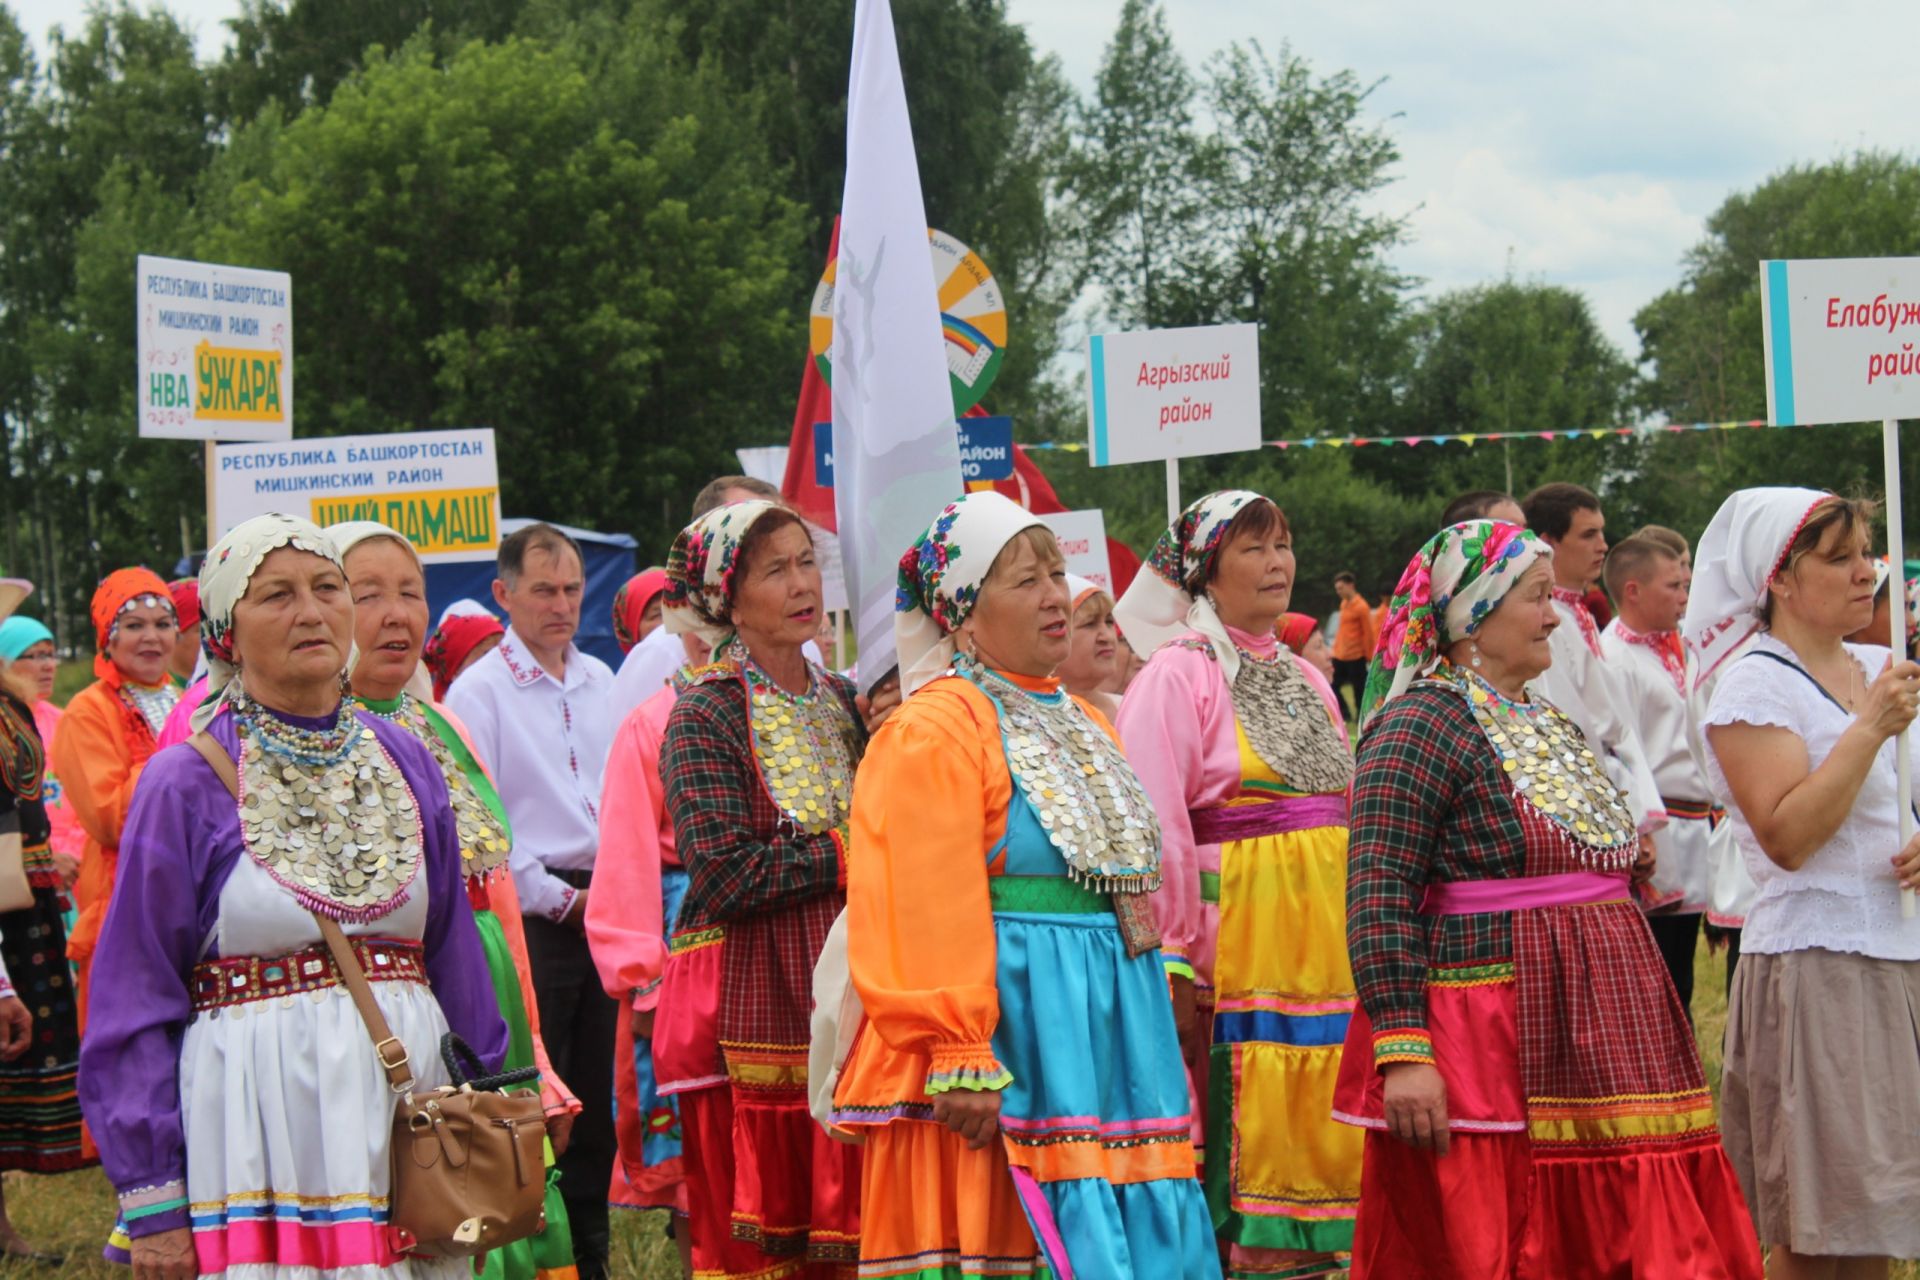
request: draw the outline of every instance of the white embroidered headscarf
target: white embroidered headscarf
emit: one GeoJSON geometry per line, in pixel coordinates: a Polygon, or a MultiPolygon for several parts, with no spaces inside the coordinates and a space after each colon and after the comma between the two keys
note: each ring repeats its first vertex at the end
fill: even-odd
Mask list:
{"type": "MultiPolygon", "coordinates": [[[[420,560],[417,548],[400,532],[382,523],[373,521],[343,521],[326,527],[323,531],[332,541],[337,549],[344,569],[344,562],[356,545],[373,538],[387,538],[399,544],[409,555],[422,576],[423,588],[426,576],[424,564],[420,560]]],[[[433,702],[432,681],[419,654],[415,654],[415,666],[404,685],[405,691],[417,701],[427,705],[433,702]]]]}
{"type": "Polygon", "coordinates": [[[1104,588],[1090,580],[1068,572],[1067,577],[1070,598],[1069,607],[1070,616],[1078,611],[1081,605],[1095,595],[1106,595],[1111,602],[1111,594],[1104,588]]]}
{"type": "Polygon", "coordinates": [[[1690,598],[1681,631],[1700,658],[1699,680],[1704,682],[1759,629],[1770,585],[1782,567],[1788,547],[1818,506],[1835,498],[1831,493],[1806,488],[1762,487],[1736,491],[1725,500],[1696,545],[1690,598]]]}
{"type": "Polygon", "coordinates": [[[894,625],[903,696],[908,696],[950,668],[956,651],[953,635],[972,612],[986,576],[1003,548],[1026,528],[1045,527],[1045,521],[996,491],[972,492],[949,504],[905,553],[899,566],[894,625]]]}
{"type": "MultiPolygon", "coordinates": [[[[230,686],[237,672],[232,641],[234,607],[243,598],[254,573],[270,553],[286,545],[317,555],[341,568],[341,558],[331,539],[310,521],[277,512],[249,519],[228,532],[209,550],[199,575],[203,647],[208,669],[208,694],[190,719],[193,730],[204,730],[220,709],[230,701],[230,686]]],[[[350,649],[348,669],[354,657],[350,649]]]]}
{"type": "Polygon", "coordinates": [[[1232,520],[1251,504],[1272,501],[1250,490],[1224,490],[1210,493],[1193,502],[1158,539],[1145,564],[1115,608],[1116,621],[1134,651],[1144,660],[1162,645],[1191,630],[1207,638],[1230,685],[1239,671],[1238,651],[1204,591],[1200,589],[1232,520]]]}

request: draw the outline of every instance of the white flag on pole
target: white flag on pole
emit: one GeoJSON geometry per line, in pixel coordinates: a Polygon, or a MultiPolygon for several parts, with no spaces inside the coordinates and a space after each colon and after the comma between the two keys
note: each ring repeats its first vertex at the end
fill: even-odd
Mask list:
{"type": "Polygon", "coordinates": [[[859,685],[868,690],[896,664],[892,621],[898,559],[945,505],[963,492],[952,398],[924,207],[889,0],[856,0],[848,110],[847,165],[832,309],[831,393],[834,428],[835,501],[848,590],[858,643],[859,685]]]}

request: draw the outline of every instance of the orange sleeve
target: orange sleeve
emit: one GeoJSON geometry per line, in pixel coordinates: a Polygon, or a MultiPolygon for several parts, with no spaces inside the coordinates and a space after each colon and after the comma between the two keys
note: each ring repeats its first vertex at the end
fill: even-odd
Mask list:
{"type": "Polygon", "coordinates": [[[69,805],[95,846],[116,851],[142,766],[133,764],[121,726],[121,714],[113,691],[97,683],[74,697],[61,721],[53,746],[55,772],[64,786],[69,805]]]}
{"type": "MultiPolygon", "coordinates": [[[[951,679],[918,691],[878,731],[859,768],[854,796],[848,884],[849,965],[871,1029],[896,1051],[929,1057],[926,1092],[1004,1088],[1013,1077],[994,1057],[990,1043],[999,1015],[988,853],[994,830],[994,787],[986,747],[999,759],[998,729],[989,709],[974,706],[951,679]]],[[[998,780],[998,827],[1004,830],[1007,781],[1003,765],[998,780]]]]}

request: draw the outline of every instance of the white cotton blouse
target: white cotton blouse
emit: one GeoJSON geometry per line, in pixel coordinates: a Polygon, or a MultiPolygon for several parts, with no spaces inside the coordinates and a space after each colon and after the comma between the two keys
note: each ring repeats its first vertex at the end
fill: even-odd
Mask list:
{"type": "MultiPolygon", "coordinates": [[[[1795,871],[1783,869],[1766,855],[1732,796],[1709,735],[1707,755],[1708,778],[1716,797],[1728,808],[1744,863],[1759,891],[1740,938],[1742,953],[1774,954],[1815,948],[1898,961],[1920,960],[1920,919],[1903,920],[1891,860],[1900,850],[1894,739],[1884,741],[1849,814],[1832,838],[1795,871]]],[[[1704,724],[1709,727],[1741,723],[1790,729],[1804,741],[1812,768],[1822,765],[1854,717],[1824,694],[1788,647],[1762,632],[1747,652],[1721,669],[1704,724]],[[1774,658],[1793,663],[1793,671],[1774,658]]],[[[1882,669],[1890,653],[1885,647],[1849,644],[1847,648],[1871,677],[1882,669]]]]}

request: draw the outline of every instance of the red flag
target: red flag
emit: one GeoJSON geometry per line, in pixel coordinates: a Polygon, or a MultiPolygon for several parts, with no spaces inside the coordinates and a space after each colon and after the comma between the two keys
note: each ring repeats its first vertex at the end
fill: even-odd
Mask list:
{"type": "MultiPolygon", "coordinates": [[[[790,440],[785,473],[781,487],[784,500],[807,521],[829,530],[837,530],[833,489],[819,484],[815,475],[814,423],[831,421],[831,390],[821,375],[809,344],[790,440]]],[[[827,258],[830,263],[837,255],[840,222],[836,216],[827,258]]]]}

